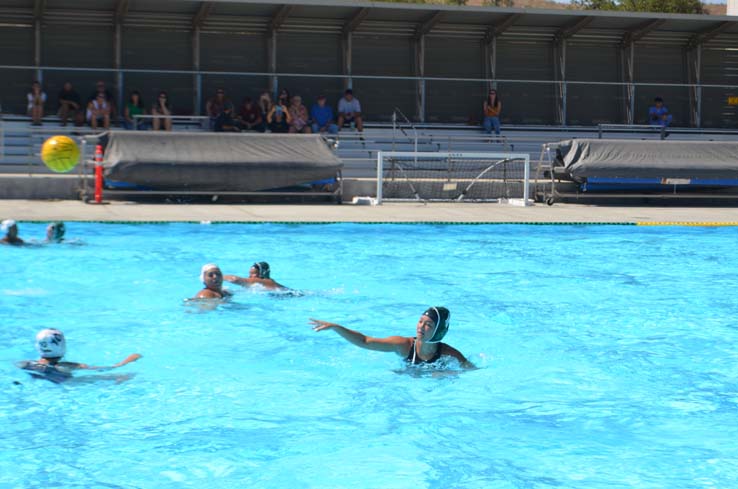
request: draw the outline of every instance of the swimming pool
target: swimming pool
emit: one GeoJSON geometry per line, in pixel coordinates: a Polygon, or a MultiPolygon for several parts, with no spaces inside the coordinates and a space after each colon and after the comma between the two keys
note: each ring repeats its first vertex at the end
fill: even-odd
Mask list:
{"type": "MultiPolygon", "coordinates": [[[[738,275],[737,228],[636,227],[630,226],[172,224],[142,225],[67,223],[67,236],[85,244],[2,249],[0,367],[6,385],[0,394],[0,487],[129,488],[205,487],[314,488],[658,488],[732,487],[738,478],[738,301],[733,297],[738,275]],[[446,340],[482,368],[445,377],[407,374],[398,356],[355,348],[330,331],[314,333],[307,322],[310,317],[334,321],[374,336],[413,335],[418,316],[429,305],[447,305],[453,316],[446,340]],[[106,365],[139,351],[144,358],[111,374],[85,374],[81,382],[58,385],[28,377],[12,363],[35,356],[32,336],[43,327],[58,327],[66,333],[68,360],[106,365]],[[225,273],[247,275],[250,263],[268,260],[275,280],[306,293],[301,297],[280,298],[234,287],[235,299],[208,312],[182,301],[201,289],[198,276],[202,263],[217,262],[225,273]]],[[[20,223],[20,236],[26,239],[43,236],[44,224],[20,223]]]]}

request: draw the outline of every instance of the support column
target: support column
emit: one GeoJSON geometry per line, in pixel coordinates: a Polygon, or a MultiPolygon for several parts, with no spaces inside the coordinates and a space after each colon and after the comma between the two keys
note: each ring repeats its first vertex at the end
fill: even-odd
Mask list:
{"type": "Polygon", "coordinates": [[[415,40],[415,76],[422,78],[416,81],[416,119],[420,122],[425,122],[426,114],[426,83],[424,78],[425,76],[425,36],[421,36],[415,40]]]}
{"type": "Polygon", "coordinates": [[[41,67],[41,44],[42,40],[41,35],[41,20],[40,16],[35,19],[34,24],[34,66],[36,67],[35,72],[35,79],[42,83],[43,83],[43,73],[41,67]]]}
{"type": "Polygon", "coordinates": [[[344,78],[343,79],[343,89],[353,89],[352,70],[352,57],[353,37],[351,32],[343,34],[341,39],[342,55],[342,66],[344,78]]]}
{"type": "Polygon", "coordinates": [[[114,55],[115,83],[116,96],[118,108],[118,114],[122,114],[125,106],[124,97],[124,75],[122,71],[122,27],[121,23],[117,18],[114,27],[114,55]]]}
{"type": "Polygon", "coordinates": [[[567,104],[566,81],[566,47],[567,43],[566,39],[555,39],[553,47],[554,51],[554,78],[556,82],[556,94],[555,105],[557,122],[559,125],[566,126],[567,120],[566,108],[567,104]]]}
{"type": "Polygon", "coordinates": [[[192,32],[192,69],[196,72],[193,76],[193,115],[201,115],[202,105],[202,76],[200,72],[201,68],[201,57],[200,34],[200,26],[195,26],[192,32]]]}
{"type": "Polygon", "coordinates": [[[482,46],[484,70],[484,75],[487,80],[487,90],[497,88],[496,76],[497,36],[493,36],[489,39],[484,39],[482,42],[482,46]]]}
{"type": "Polygon", "coordinates": [[[634,76],[634,43],[629,42],[622,45],[620,51],[623,83],[625,84],[623,92],[624,96],[624,102],[623,106],[624,110],[626,124],[634,124],[634,118],[635,93],[634,76]]]}
{"type": "Polygon", "coordinates": [[[270,74],[268,86],[270,93],[276,102],[278,95],[279,88],[278,83],[278,78],[276,74],[277,66],[277,30],[272,30],[269,35],[267,46],[267,50],[268,70],[270,74]]]}

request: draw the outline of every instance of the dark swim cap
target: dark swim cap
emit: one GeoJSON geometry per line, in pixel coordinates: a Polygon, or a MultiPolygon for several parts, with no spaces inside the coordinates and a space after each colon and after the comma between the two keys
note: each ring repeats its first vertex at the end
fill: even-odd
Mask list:
{"type": "Polygon", "coordinates": [[[270,268],[268,262],[258,262],[251,265],[257,269],[258,274],[259,278],[266,279],[270,279],[270,268]]]}
{"type": "Polygon", "coordinates": [[[437,307],[430,307],[422,314],[433,320],[436,326],[433,334],[430,340],[427,341],[430,343],[436,343],[441,341],[447,332],[450,324],[450,311],[444,307],[439,306],[437,307]]]}
{"type": "Polygon", "coordinates": [[[50,239],[55,241],[59,241],[63,239],[65,232],[65,226],[63,222],[53,222],[48,226],[51,230],[50,235],[50,239]]]}

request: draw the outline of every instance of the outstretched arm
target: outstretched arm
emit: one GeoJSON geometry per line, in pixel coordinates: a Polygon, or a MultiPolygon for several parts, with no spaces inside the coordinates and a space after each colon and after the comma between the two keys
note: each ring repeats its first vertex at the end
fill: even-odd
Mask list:
{"type": "Polygon", "coordinates": [[[351,330],[340,325],[311,318],[310,322],[316,332],[331,329],[351,343],[362,348],[377,351],[390,352],[394,352],[402,356],[407,354],[412,339],[399,336],[392,336],[384,338],[375,338],[367,336],[357,331],[351,330]]]}
{"type": "Polygon", "coordinates": [[[226,281],[240,285],[245,286],[251,285],[247,278],[245,278],[233,275],[224,275],[223,278],[226,281]]]}
{"type": "Polygon", "coordinates": [[[139,353],[135,353],[130,355],[123,360],[111,366],[90,366],[86,364],[81,363],[69,362],[59,362],[57,365],[71,369],[79,369],[92,370],[103,371],[112,369],[120,367],[137,360],[142,357],[139,353]]]}

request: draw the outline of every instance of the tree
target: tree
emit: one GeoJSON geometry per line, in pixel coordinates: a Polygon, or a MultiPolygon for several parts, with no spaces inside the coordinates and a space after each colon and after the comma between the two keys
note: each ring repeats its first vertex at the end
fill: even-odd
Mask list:
{"type": "Polygon", "coordinates": [[[694,14],[701,14],[705,13],[705,8],[700,0],[573,0],[573,4],[580,8],[592,10],[611,10],[633,12],[671,13],[694,14]]]}

